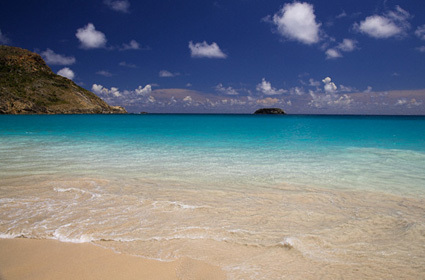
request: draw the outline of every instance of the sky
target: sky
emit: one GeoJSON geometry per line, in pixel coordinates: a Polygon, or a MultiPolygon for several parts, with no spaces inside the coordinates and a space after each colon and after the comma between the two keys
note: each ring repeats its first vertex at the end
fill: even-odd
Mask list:
{"type": "Polygon", "coordinates": [[[261,107],[279,107],[292,114],[425,114],[425,6],[422,0],[330,0],[326,1],[226,0],[142,0],[41,0],[37,1],[3,0],[0,4],[0,44],[20,47],[40,54],[53,71],[72,80],[79,85],[93,92],[110,104],[124,106],[129,112],[172,113],[251,113],[261,107]]]}

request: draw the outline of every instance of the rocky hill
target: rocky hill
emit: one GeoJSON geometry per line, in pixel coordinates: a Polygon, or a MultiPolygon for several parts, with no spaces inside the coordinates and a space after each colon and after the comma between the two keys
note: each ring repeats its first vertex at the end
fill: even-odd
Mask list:
{"type": "Polygon", "coordinates": [[[20,48],[7,46],[0,46],[0,114],[99,114],[126,113],[124,108],[116,106],[110,106],[100,98],[93,93],[77,85],[72,81],[64,77],[55,74],[46,64],[40,55],[20,48]]]}

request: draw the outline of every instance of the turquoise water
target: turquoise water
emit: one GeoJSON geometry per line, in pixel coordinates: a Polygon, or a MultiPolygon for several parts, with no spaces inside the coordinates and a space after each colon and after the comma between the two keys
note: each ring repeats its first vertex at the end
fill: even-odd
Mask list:
{"type": "Polygon", "coordinates": [[[24,238],[52,239],[68,242],[89,242],[121,252],[166,261],[187,257],[202,260],[221,267],[231,279],[395,279],[425,279],[425,117],[359,116],[296,116],[216,115],[52,115],[20,116],[0,115],[0,238],[24,238]]]}
{"type": "Polygon", "coordinates": [[[272,183],[290,183],[335,188],[372,189],[393,192],[425,194],[425,117],[323,116],[282,116],[221,115],[60,115],[56,116],[0,116],[0,175],[4,177],[22,174],[45,174],[68,173],[86,175],[130,176],[153,179],[185,181],[215,188],[217,180],[223,183],[222,188],[247,187],[267,187],[272,183]]]}

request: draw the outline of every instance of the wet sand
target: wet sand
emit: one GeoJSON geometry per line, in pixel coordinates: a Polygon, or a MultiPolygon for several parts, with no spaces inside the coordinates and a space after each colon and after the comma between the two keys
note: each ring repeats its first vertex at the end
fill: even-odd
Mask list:
{"type": "Polygon", "coordinates": [[[29,279],[33,280],[66,279],[123,279],[127,280],[136,279],[150,279],[154,280],[165,279],[226,279],[225,273],[219,268],[194,259],[184,258],[171,262],[164,262],[146,259],[124,254],[116,253],[110,249],[106,249],[87,243],[80,244],[59,242],[59,241],[18,238],[16,239],[0,239],[0,280],[29,279]]]}

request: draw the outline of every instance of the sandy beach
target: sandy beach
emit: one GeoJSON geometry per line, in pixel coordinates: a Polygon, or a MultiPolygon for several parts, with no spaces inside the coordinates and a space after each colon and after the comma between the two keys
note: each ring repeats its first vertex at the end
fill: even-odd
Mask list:
{"type": "Polygon", "coordinates": [[[37,280],[60,279],[64,280],[71,279],[124,279],[128,280],[137,279],[226,279],[225,273],[219,268],[202,262],[187,258],[183,258],[172,262],[164,262],[146,259],[119,253],[87,243],[81,244],[67,243],[51,240],[42,240],[18,238],[19,239],[0,239],[0,280],[27,279],[37,280]]]}

